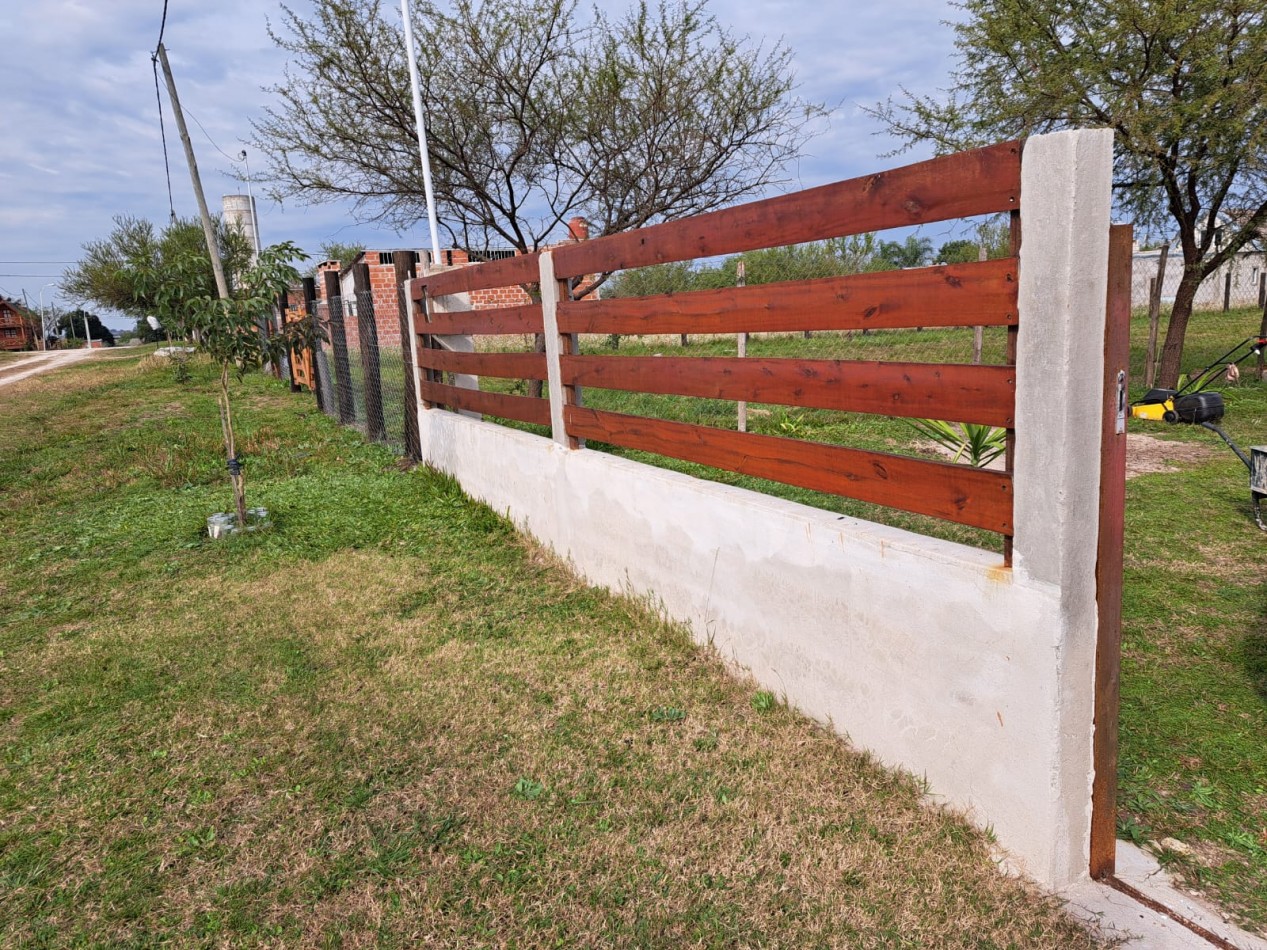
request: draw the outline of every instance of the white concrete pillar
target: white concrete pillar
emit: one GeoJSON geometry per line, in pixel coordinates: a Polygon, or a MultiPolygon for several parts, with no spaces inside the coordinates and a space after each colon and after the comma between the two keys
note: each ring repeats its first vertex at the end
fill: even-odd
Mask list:
{"type": "Polygon", "coordinates": [[[1101,420],[1113,137],[1112,130],[1081,130],[1031,137],[1024,145],[1022,165],[1014,507],[1014,569],[1019,582],[1058,589],[1058,624],[1033,635],[1042,637],[1055,673],[1051,740],[1055,750],[1048,801],[1034,802],[1052,846],[1046,865],[1029,868],[1042,881],[1059,886],[1087,875],[1089,854],[1095,642],[1097,627],[1095,571],[1097,554],[1101,420]]]}

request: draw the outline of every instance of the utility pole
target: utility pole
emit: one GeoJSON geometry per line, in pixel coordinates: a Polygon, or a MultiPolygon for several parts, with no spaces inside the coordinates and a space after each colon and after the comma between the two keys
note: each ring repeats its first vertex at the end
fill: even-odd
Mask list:
{"type": "Polygon", "coordinates": [[[228,300],[230,296],[218,249],[214,228],[208,209],[197,167],[194,153],[178,97],[173,77],[164,46],[160,41],[156,53],[162,68],[182,143],[184,148],[203,227],[205,240],[215,276],[219,297],[223,300],[228,300]]]}

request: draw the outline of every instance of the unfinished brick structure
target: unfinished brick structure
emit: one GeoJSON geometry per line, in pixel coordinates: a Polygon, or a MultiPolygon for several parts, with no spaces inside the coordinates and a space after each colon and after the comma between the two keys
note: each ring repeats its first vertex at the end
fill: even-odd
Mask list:
{"type": "MultiPolygon", "coordinates": [[[[355,297],[352,264],[367,264],[379,347],[400,347],[401,341],[394,267],[391,250],[365,250],[352,262],[326,261],[318,264],[316,285],[318,300],[325,300],[325,272],[337,272],[344,303],[347,346],[351,349],[359,348],[359,330],[348,301],[355,297]]],[[[470,294],[472,308],[478,310],[529,304],[532,300],[520,286],[475,291],[470,294]]],[[[445,249],[439,253],[442,266],[477,266],[483,262],[519,255],[515,250],[496,250],[483,254],[462,249],[445,249]]],[[[587,240],[589,236],[588,224],[583,218],[575,217],[568,221],[568,238],[552,247],[559,247],[587,240]]],[[[417,259],[421,258],[418,252],[412,251],[417,259]]]]}

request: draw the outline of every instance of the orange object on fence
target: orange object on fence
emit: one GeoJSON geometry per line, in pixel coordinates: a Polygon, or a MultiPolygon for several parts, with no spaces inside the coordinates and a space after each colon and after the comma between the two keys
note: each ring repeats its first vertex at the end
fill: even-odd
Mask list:
{"type": "MultiPolygon", "coordinates": [[[[312,354],[310,350],[291,350],[290,355],[291,379],[296,386],[305,386],[311,391],[315,391],[315,386],[312,362],[312,354]]],[[[303,307],[288,307],[285,312],[284,319],[287,324],[302,321],[306,315],[303,307]]]]}

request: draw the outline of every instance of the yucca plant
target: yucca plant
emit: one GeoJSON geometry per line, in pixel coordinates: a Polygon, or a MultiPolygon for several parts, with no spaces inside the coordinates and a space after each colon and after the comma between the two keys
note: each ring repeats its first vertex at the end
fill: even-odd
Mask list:
{"type": "Polygon", "coordinates": [[[975,467],[984,467],[1006,451],[1006,430],[988,425],[969,423],[955,423],[938,420],[925,419],[909,421],[911,425],[920,433],[953,453],[952,461],[958,462],[966,456],[968,462],[975,467]]]}

